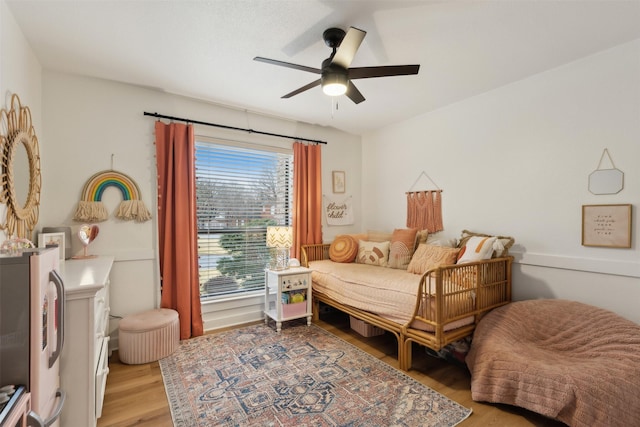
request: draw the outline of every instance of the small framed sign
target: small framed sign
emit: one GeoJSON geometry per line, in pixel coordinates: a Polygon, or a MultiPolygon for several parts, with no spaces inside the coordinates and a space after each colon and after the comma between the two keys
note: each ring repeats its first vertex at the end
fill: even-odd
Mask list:
{"type": "Polygon", "coordinates": [[[631,217],[632,205],[628,204],[616,204],[612,205],[582,205],[582,246],[622,248],[631,248],[631,217]]]}
{"type": "Polygon", "coordinates": [[[332,181],[333,193],[339,194],[341,193],[345,193],[346,184],[345,181],[345,172],[343,171],[333,171],[332,174],[332,181]]]}
{"type": "Polygon", "coordinates": [[[59,256],[61,260],[65,259],[65,232],[56,232],[54,233],[40,233],[38,236],[38,248],[53,247],[58,247],[59,251],[59,256]]]}

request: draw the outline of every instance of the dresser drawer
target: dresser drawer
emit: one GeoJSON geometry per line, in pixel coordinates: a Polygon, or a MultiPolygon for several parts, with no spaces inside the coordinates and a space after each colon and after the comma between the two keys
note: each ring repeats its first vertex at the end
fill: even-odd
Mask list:
{"type": "Polygon", "coordinates": [[[103,403],[108,373],[109,373],[108,360],[108,347],[109,337],[104,337],[99,343],[100,350],[97,355],[99,355],[95,373],[96,377],[95,384],[95,413],[96,419],[101,417],[103,403]]]}
{"type": "Polygon", "coordinates": [[[96,338],[102,338],[106,333],[108,325],[109,315],[110,308],[107,293],[108,289],[109,288],[105,287],[98,292],[97,291],[94,301],[94,311],[95,319],[94,319],[96,338]]]}

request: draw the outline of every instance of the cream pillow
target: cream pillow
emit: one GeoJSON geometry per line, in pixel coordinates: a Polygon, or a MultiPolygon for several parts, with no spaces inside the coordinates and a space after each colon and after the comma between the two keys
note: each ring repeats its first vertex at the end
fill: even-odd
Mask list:
{"type": "Polygon", "coordinates": [[[471,236],[466,242],[462,250],[463,252],[457,262],[458,264],[483,260],[490,259],[492,256],[494,249],[494,245],[496,241],[497,237],[493,237],[471,236]]]}
{"type": "Polygon", "coordinates": [[[413,251],[417,250],[418,246],[423,243],[427,243],[427,242],[429,235],[428,230],[424,229],[426,230],[421,230],[417,231],[415,239],[413,251]]]}
{"type": "Polygon", "coordinates": [[[357,263],[381,266],[386,267],[388,263],[388,258],[390,243],[389,241],[383,242],[374,242],[359,240],[358,253],[356,260],[357,263]]]}
{"type": "Polygon", "coordinates": [[[368,230],[367,233],[367,238],[362,240],[364,240],[372,242],[380,242],[391,241],[392,237],[392,232],[378,231],[372,230],[368,230]]]}
{"type": "Polygon", "coordinates": [[[413,256],[408,266],[407,271],[412,273],[423,274],[429,270],[444,265],[454,265],[461,249],[425,244],[420,244],[413,256]]]}
{"type": "Polygon", "coordinates": [[[445,238],[442,233],[438,232],[439,233],[429,234],[425,243],[430,245],[448,247],[453,247],[451,248],[457,247],[456,243],[456,239],[452,238],[445,238]]]}

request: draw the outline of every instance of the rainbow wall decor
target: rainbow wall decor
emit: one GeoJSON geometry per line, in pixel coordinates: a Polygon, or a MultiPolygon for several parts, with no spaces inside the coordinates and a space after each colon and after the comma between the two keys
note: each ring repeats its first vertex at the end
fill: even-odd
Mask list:
{"type": "Polygon", "coordinates": [[[112,170],[108,170],[93,175],[85,184],[83,188],[82,195],[74,216],[74,220],[79,221],[104,221],[108,219],[108,213],[106,208],[102,202],[102,197],[105,190],[110,187],[117,188],[122,195],[123,200],[120,204],[116,213],[116,217],[126,220],[135,220],[141,222],[147,221],[151,218],[151,214],[140,198],[140,193],[137,184],[129,177],[123,173],[112,170]]]}

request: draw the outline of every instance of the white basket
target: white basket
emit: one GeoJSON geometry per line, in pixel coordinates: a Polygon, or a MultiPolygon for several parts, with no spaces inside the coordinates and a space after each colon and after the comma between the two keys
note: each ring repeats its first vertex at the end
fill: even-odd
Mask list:
{"type": "Polygon", "coordinates": [[[376,336],[384,334],[384,330],[373,325],[367,323],[352,316],[350,316],[350,325],[353,330],[357,332],[361,335],[365,337],[369,337],[376,336]]]}

